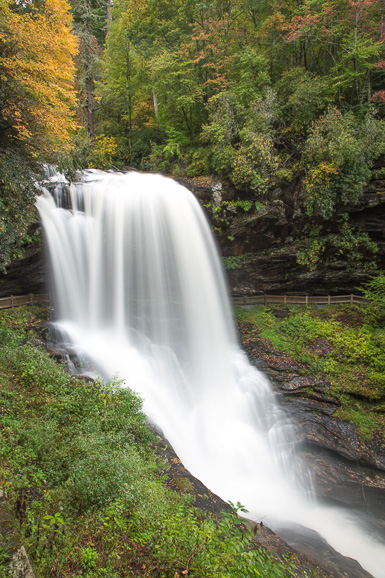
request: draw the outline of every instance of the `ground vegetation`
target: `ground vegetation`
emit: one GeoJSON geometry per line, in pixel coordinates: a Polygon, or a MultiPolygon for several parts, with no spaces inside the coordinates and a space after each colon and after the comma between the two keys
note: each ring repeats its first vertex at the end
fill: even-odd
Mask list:
{"type": "MultiPolygon", "coordinates": [[[[37,576],[137,577],[218,576],[291,576],[294,571],[293,563],[279,561],[267,552],[255,546],[253,530],[245,526],[236,515],[241,505],[222,513],[210,514],[192,507],[191,482],[174,483],[174,492],[168,485],[167,465],[156,450],[156,438],[149,428],[138,396],[115,379],[110,383],[86,381],[69,375],[62,364],[50,357],[41,341],[45,309],[22,307],[1,313],[0,346],[0,484],[11,509],[15,512],[24,543],[37,576]]],[[[6,528],[0,525],[2,533],[0,556],[0,576],[8,575],[10,546],[6,528]]]]}
{"type": "MultiPolygon", "coordinates": [[[[257,362],[264,359],[259,350],[258,359],[249,344],[256,337],[266,341],[266,351],[272,345],[276,355],[287,355],[301,365],[295,368],[303,375],[325,380],[327,401],[335,404],[334,416],[355,425],[361,439],[373,442],[383,452],[385,436],[385,362],[383,341],[385,329],[385,312],[382,301],[384,292],[383,276],[373,281],[367,288],[365,293],[373,299],[377,293],[381,293],[381,299],[376,298],[367,305],[331,305],[320,308],[301,306],[257,306],[251,309],[237,308],[237,317],[240,327],[242,341],[252,359],[257,362]]],[[[310,382],[303,395],[311,399],[318,394],[310,382]]]]}

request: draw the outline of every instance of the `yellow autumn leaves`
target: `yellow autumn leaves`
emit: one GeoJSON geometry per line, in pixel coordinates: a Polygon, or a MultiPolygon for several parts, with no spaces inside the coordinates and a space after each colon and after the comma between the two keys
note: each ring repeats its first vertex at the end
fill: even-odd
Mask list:
{"type": "Polygon", "coordinates": [[[33,1],[24,5],[12,1],[0,0],[0,92],[2,103],[2,123],[9,127],[10,134],[24,144],[36,155],[39,151],[47,153],[57,150],[68,140],[70,132],[76,127],[74,116],[75,95],[74,86],[75,67],[73,59],[77,51],[77,39],[71,32],[72,21],[67,0],[46,0],[37,4],[33,1]]]}

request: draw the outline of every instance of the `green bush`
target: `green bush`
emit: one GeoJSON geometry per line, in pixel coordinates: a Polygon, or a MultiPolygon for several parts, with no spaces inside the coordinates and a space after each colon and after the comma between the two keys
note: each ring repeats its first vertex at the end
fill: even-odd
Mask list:
{"type": "Polygon", "coordinates": [[[335,107],[330,106],[326,113],[314,122],[305,145],[305,162],[308,172],[305,182],[305,207],[308,215],[318,215],[325,219],[330,218],[338,202],[355,204],[362,195],[363,188],[370,178],[370,170],[373,160],[382,154],[385,149],[384,128],[384,121],[376,119],[370,110],[363,119],[357,118],[350,112],[344,114],[335,107]]]}
{"type": "Polygon", "coordinates": [[[149,158],[150,157],[153,145],[160,145],[164,144],[166,137],[166,133],[158,127],[144,127],[139,131],[133,133],[133,137],[132,156],[131,161],[132,165],[140,169],[144,170],[148,168],[149,158]]]}
{"type": "Polygon", "coordinates": [[[12,259],[22,256],[22,246],[34,240],[29,233],[30,225],[39,221],[34,204],[36,195],[38,191],[35,184],[38,179],[38,169],[36,164],[17,150],[6,150],[0,149],[0,271],[4,272],[12,259]]]}
{"type": "Polygon", "coordinates": [[[385,354],[383,329],[378,327],[378,319],[367,306],[326,306],[319,310],[301,306],[284,306],[285,315],[275,315],[276,309],[260,306],[247,310],[237,309],[237,317],[245,333],[246,341],[253,334],[271,342],[274,347],[305,364],[303,371],[312,376],[326,378],[330,384],[327,395],[334,396],[336,403],[342,406],[339,416],[359,426],[359,434],[366,438],[385,439],[385,421],[383,415],[385,399],[385,354]],[[368,422],[363,426],[365,414],[368,422]]]}
{"type": "MultiPolygon", "coordinates": [[[[141,399],[115,379],[110,385],[100,381],[84,382],[68,375],[62,366],[48,357],[44,349],[33,345],[26,331],[20,331],[20,319],[37,327],[36,319],[21,308],[11,314],[1,314],[4,327],[0,352],[0,481],[10,503],[17,507],[24,541],[36,574],[42,578],[50,576],[81,576],[118,578],[123,575],[164,577],[178,574],[205,577],[294,576],[290,562],[279,564],[267,553],[256,548],[253,542],[253,532],[241,524],[234,512],[213,518],[191,507],[191,497],[172,492],[163,482],[165,463],[158,458],[151,446],[155,439],[141,410],[141,399]]],[[[0,572],[8,572],[4,556],[0,561],[0,572]]]]}
{"type": "Polygon", "coordinates": [[[260,133],[255,133],[245,130],[240,133],[241,143],[238,147],[234,155],[232,165],[231,180],[239,190],[249,190],[261,195],[266,194],[271,179],[278,167],[275,154],[272,138],[268,135],[260,133]]]}

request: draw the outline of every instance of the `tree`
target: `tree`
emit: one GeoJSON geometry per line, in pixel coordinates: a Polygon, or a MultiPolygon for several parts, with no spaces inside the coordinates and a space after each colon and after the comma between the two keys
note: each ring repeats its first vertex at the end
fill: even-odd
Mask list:
{"type": "Polygon", "coordinates": [[[37,218],[34,208],[34,201],[37,190],[35,186],[40,168],[36,161],[55,161],[59,151],[65,148],[76,125],[74,118],[75,94],[73,87],[75,71],[73,59],[77,51],[76,37],[71,33],[72,20],[66,0],[33,0],[26,2],[0,0],[0,99],[2,105],[0,111],[0,270],[4,271],[13,257],[20,256],[23,245],[31,241],[29,227],[37,218]]]}
{"type": "Polygon", "coordinates": [[[363,188],[370,178],[370,170],[373,160],[385,152],[385,123],[376,119],[370,110],[361,121],[350,112],[344,114],[335,107],[329,107],[326,113],[313,124],[308,138],[305,144],[305,161],[307,165],[308,171],[305,181],[305,206],[309,215],[320,215],[324,219],[328,219],[332,216],[337,204],[356,204],[363,192],[363,188]]]}
{"type": "Polygon", "coordinates": [[[74,30],[79,40],[79,52],[77,60],[77,76],[79,93],[79,101],[82,119],[87,129],[88,135],[93,142],[95,139],[95,109],[94,96],[95,82],[100,76],[100,62],[106,39],[108,29],[109,31],[111,14],[109,0],[71,0],[74,23],[74,30]]]}
{"type": "Polygon", "coordinates": [[[75,97],[73,86],[75,70],[73,59],[77,51],[76,39],[71,32],[72,20],[66,0],[44,0],[39,2],[33,1],[27,4],[23,4],[1,0],[0,9],[0,92],[2,103],[0,114],[0,144],[10,143],[14,139],[20,142],[35,156],[44,153],[49,157],[53,151],[57,151],[69,138],[70,133],[75,127],[73,112],[75,97]]]}

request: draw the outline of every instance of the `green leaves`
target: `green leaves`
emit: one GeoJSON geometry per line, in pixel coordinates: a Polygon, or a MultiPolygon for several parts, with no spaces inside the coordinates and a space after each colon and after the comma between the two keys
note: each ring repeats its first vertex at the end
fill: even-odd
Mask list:
{"type": "MultiPolygon", "coordinates": [[[[206,514],[191,507],[191,495],[181,496],[164,485],[166,464],[158,458],[152,445],[158,441],[148,429],[146,419],[141,410],[141,402],[135,394],[115,380],[110,384],[80,381],[64,372],[64,368],[48,357],[44,349],[34,347],[23,332],[20,337],[14,337],[11,332],[3,333],[0,351],[0,479],[10,504],[22,504],[20,516],[23,539],[35,571],[42,578],[54,575],[78,576],[82,574],[115,578],[126,574],[128,568],[137,576],[192,576],[204,578],[247,578],[251,576],[280,577],[293,575],[291,563],[278,564],[272,556],[255,547],[253,531],[242,524],[233,510],[220,516],[206,514]]],[[[28,313],[21,308],[11,314],[1,313],[2,321],[17,328],[28,313]]],[[[184,491],[194,486],[188,478],[184,478],[184,491]]],[[[0,573],[7,566],[0,557],[0,573]]],[[[244,509],[238,503],[234,508],[244,513],[244,509]]]]}
{"type": "Polygon", "coordinates": [[[38,221],[37,213],[34,204],[35,197],[37,190],[35,183],[37,176],[33,169],[34,165],[19,151],[0,149],[0,271],[5,271],[12,258],[20,255],[21,247],[31,240],[29,228],[31,224],[38,221]]]}
{"type": "Polygon", "coordinates": [[[329,219],[332,215],[338,202],[356,204],[363,192],[363,188],[370,176],[370,168],[373,160],[382,154],[385,149],[384,122],[376,119],[370,110],[363,119],[358,118],[351,113],[343,113],[335,107],[329,107],[328,111],[312,125],[309,136],[305,145],[305,153],[304,157],[309,171],[305,181],[305,207],[308,215],[319,215],[324,219],[329,219]]]}

